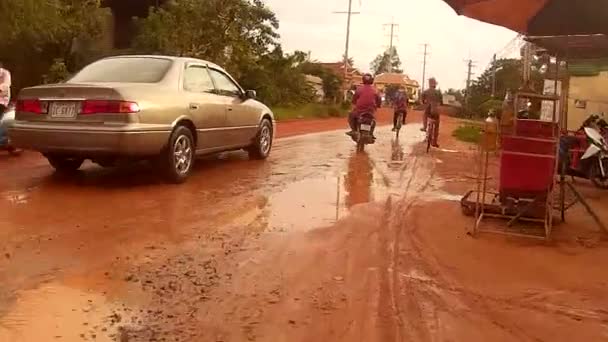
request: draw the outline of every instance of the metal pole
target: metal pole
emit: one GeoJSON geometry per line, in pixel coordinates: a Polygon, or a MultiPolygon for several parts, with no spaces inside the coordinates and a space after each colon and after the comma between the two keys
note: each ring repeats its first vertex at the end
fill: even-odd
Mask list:
{"type": "Polygon", "coordinates": [[[427,51],[428,43],[427,45],[425,42],[424,47],[424,53],[423,64],[422,81],[422,85],[421,90],[423,91],[425,90],[426,74],[427,53],[427,51]]]}
{"type": "Polygon", "coordinates": [[[390,30],[390,37],[389,56],[389,72],[392,73],[393,71],[393,44],[394,30],[395,24],[392,22],[390,25],[391,29],[390,30]]]}
{"type": "Polygon", "coordinates": [[[352,0],[349,0],[349,3],[347,17],[347,27],[346,36],[344,66],[345,70],[344,81],[346,82],[348,75],[348,71],[349,51],[350,29],[351,24],[352,6],[352,0]]]}
{"type": "Polygon", "coordinates": [[[492,95],[491,93],[492,98],[495,98],[496,92],[496,54],[493,55],[492,70],[492,95]]]}

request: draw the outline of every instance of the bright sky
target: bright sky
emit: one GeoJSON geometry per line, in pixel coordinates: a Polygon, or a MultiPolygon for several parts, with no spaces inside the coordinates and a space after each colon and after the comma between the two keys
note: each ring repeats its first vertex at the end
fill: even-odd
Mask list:
{"type": "MultiPolygon", "coordinates": [[[[464,87],[466,78],[466,59],[470,58],[477,62],[478,67],[473,71],[480,74],[490,61],[493,54],[502,50],[517,35],[512,31],[459,16],[441,0],[353,0],[353,10],[362,12],[352,17],[350,46],[350,54],[355,60],[356,67],[368,72],[370,63],[375,56],[387,48],[389,43],[388,30],[382,24],[390,23],[392,19],[399,25],[398,38],[395,42],[404,66],[405,73],[411,77],[420,81],[422,77],[422,43],[429,43],[430,54],[427,65],[427,77],[432,76],[436,77],[442,89],[464,87]]],[[[266,0],[267,5],[276,13],[280,21],[281,41],[286,51],[300,50],[312,52],[312,58],[325,62],[335,62],[340,60],[344,52],[346,24],[346,15],[331,13],[335,11],[347,11],[348,0],[266,0]]]]}

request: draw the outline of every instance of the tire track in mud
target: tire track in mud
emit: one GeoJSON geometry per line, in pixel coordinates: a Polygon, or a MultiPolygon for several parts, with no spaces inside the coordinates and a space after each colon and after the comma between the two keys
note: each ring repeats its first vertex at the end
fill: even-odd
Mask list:
{"type": "MultiPolygon", "coordinates": [[[[403,195],[392,210],[388,221],[387,230],[392,236],[392,240],[387,247],[390,252],[388,272],[391,280],[390,295],[395,311],[396,324],[394,341],[442,341],[453,338],[443,331],[444,322],[440,316],[443,311],[452,316],[466,319],[472,327],[481,317],[472,318],[466,315],[477,301],[468,300],[463,288],[444,276],[438,262],[427,250],[417,236],[418,225],[407,222],[411,218],[411,209],[418,205],[423,194],[431,187],[436,171],[436,161],[429,160],[428,175],[420,174],[419,169],[420,156],[417,155],[403,195]]],[[[507,329],[492,319],[491,324],[497,325],[502,329],[507,329]]],[[[483,312],[487,312],[486,307],[475,306],[483,312]]],[[[512,334],[520,338],[528,337],[522,334],[512,334]]]]}
{"type": "Polygon", "coordinates": [[[594,320],[608,329],[608,312],[599,308],[575,308],[557,303],[547,303],[551,296],[543,296],[539,298],[517,297],[499,298],[473,293],[449,275],[449,271],[424,244],[417,232],[423,225],[418,224],[420,217],[413,216],[412,209],[417,206],[424,195],[432,186],[437,167],[437,162],[423,158],[417,153],[415,161],[407,171],[410,175],[403,195],[396,202],[393,197],[387,201],[386,228],[383,232],[381,248],[385,247],[387,256],[381,277],[382,288],[387,294],[381,294],[381,306],[390,307],[394,315],[391,332],[385,332],[383,341],[433,341],[456,340],[460,337],[470,340],[486,340],[492,335],[494,339],[503,340],[540,341],[543,340],[507,315],[510,310],[523,309],[538,314],[557,315],[571,321],[594,320]],[[476,326],[484,326],[484,331],[475,331],[476,326]],[[429,169],[429,174],[420,173],[420,169],[429,169]],[[422,167],[427,161],[430,167],[422,167]]]}

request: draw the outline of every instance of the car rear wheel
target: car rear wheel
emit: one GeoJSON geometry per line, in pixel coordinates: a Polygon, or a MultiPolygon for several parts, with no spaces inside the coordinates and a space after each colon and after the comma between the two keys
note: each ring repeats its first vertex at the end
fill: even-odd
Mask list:
{"type": "Polygon", "coordinates": [[[168,181],[175,183],[183,183],[191,173],[195,157],[195,146],[192,131],[184,126],[178,126],[173,132],[169,140],[169,142],[161,154],[159,161],[164,174],[168,181]]]}
{"type": "Polygon", "coordinates": [[[273,142],[273,130],[272,123],[267,119],[263,119],[261,123],[257,134],[253,144],[249,147],[248,152],[251,159],[257,159],[259,160],[266,159],[269,155],[271,151],[273,142]]]}
{"type": "Polygon", "coordinates": [[[62,172],[74,172],[78,170],[82,165],[85,159],[81,158],[75,158],[60,156],[46,156],[51,166],[57,170],[55,171],[62,172]]]}

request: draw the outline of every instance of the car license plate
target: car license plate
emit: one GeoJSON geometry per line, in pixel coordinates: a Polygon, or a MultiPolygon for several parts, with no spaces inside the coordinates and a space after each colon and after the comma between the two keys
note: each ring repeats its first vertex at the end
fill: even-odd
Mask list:
{"type": "Polygon", "coordinates": [[[62,119],[68,119],[75,118],[78,114],[81,108],[80,103],[78,102],[52,102],[49,107],[49,114],[51,118],[62,119]]]}
{"type": "Polygon", "coordinates": [[[361,124],[360,126],[360,130],[365,131],[371,131],[371,125],[365,124],[361,124]]]}

